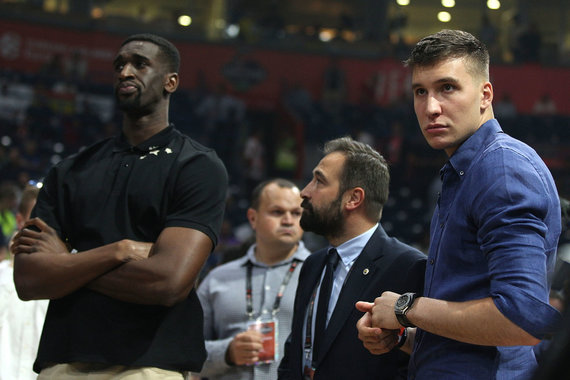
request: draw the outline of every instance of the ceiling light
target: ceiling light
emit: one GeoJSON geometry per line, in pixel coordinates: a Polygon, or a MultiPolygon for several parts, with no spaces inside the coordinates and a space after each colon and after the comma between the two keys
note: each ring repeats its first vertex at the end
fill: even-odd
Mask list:
{"type": "Polygon", "coordinates": [[[103,9],[99,7],[93,7],[91,11],[91,17],[94,19],[99,19],[103,17],[104,15],[103,9]]]}
{"type": "Polygon", "coordinates": [[[442,11],[438,13],[437,17],[440,22],[449,22],[451,19],[451,15],[450,13],[445,11],[442,11]]]}
{"type": "Polygon", "coordinates": [[[441,0],[442,7],[443,6],[449,8],[451,8],[455,6],[455,0],[441,0]]]}
{"type": "Polygon", "coordinates": [[[336,35],[336,30],[327,28],[322,30],[321,30],[319,34],[319,39],[324,42],[328,42],[333,39],[336,35]]]}
{"type": "Polygon", "coordinates": [[[396,3],[401,6],[406,6],[410,4],[410,0],[396,0],[396,3]]]}
{"type": "Polygon", "coordinates": [[[487,6],[489,9],[496,10],[500,8],[501,6],[500,1],[498,0],[488,0],[487,2],[487,6]]]}
{"type": "Polygon", "coordinates": [[[192,23],[192,19],[190,16],[186,15],[182,15],[178,17],[178,23],[179,25],[187,27],[188,26],[192,23]]]}
{"type": "Polygon", "coordinates": [[[239,25],[234,24],[230,24],[226,29],[226,34],[231,38],[235,38],[239,35],[240,29],[239,25]]]}

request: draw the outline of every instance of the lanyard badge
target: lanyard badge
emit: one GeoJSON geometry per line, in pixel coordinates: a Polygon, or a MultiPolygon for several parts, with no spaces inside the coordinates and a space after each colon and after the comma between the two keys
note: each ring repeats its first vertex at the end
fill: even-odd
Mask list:
{"type": "Polygon", "coordinates": [[[261,318],[254,321],[250,321],[248,324],[248,330],[258,331],[262,336],[262,343],[263,347],[259,354],[259,362],[255,364],[266,363],[271,363],[278,360],[278,352],[277,348],[278,336],[278,323],[276,318],[269,318],[265,319],[261,318]]]}
{"type": "Polygon", "coordinates": [[[259,362],[255,364],[266,363],[271,363],[278,360],[278,323],[276,315],[279,310],[281,300],[283,296],[285,289],[289,282],[295,269],[299,263],[297,260],[293,260],[282,282],[274,302],[272,310],[270,315],[265,314],[254,320],[253,304],[252,297],[252,274],[253,266],[250,261],[247,266],[246,289],[246,312],[250,320],[247,326],[248,330],[254,330],[260,332],[262,336],[263,349],[259,354],[259,362]]]}

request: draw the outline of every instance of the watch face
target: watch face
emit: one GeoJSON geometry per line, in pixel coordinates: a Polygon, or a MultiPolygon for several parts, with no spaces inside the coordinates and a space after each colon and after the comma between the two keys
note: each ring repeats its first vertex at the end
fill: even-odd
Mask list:
{"type": "Polygon", "coordinates": [[[396,305],[398,308],[402,308],[403,307],[407,304],[409,297],[408,295],[404,295],[397,299],[396,305]]]}

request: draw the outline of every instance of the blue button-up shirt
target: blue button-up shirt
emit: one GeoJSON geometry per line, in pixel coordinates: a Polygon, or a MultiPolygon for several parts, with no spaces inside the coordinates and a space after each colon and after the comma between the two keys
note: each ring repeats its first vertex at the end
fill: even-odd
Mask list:
{"type": "MultiPolygon", "coordinates": [[[[482,125],[477,132],[462,144],[441,170],[442,190],[431,223],[431,238],[426,271],[424,295],[431,298],[459,302],[491,297],[500,312],[531,335],[540,338],[550,331],[559,318],[557,311],[548,304],[548,273],[553,270],[558,240],[561,230],[560,204],[554,181],[547,167],[533,149],[503,133],[497,121],[493,119],[482,125]]],[[[537,365],[531,346],[496,347],[467,344],[418,330],[410,365],[410,379],[523,379],[531,376],[537,365]]]]}

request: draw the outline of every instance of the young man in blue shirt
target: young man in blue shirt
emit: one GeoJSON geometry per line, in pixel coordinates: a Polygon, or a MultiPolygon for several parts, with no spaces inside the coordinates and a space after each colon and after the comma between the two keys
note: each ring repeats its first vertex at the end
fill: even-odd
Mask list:
{"type": "Polygon", "coordinates": [[[409,379],[517,379],[530,377],[537,366],[532,348],[546,333],[550,332],[560,315],[548,303],[548,272],[553,269],[561,226],[559,198],[553,179],[547,167],[532,148],[504,133],[494,117],[492,108],[493,88],[489,80],[489,56],[486,47],[470,34],[462,31],[444,30],[419,41],[406,63],[412,70],[412,84],[415,111],[422,132],[431,148],[444,150],[450,159],[441,170],[442,189],[431,223],[430,243],[423,295],[384,293],[372,303],[359,302],[357,308],[368,313],[358,322],[359,336],[371,353],[381,354],[393,348],[396,340],[381,339],[386,333],[380,329],[408,328],[408,340],[401,349],[411,353],[409,379]]]}

